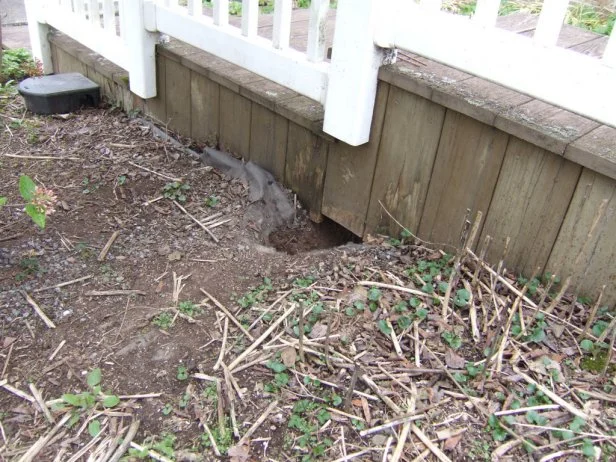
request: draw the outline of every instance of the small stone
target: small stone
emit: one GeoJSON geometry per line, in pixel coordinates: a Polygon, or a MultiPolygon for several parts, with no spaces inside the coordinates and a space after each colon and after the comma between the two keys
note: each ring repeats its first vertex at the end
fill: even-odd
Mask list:
{"type": "Polygon", "coordinates": [[[169,253],[168,256],[167,255],[169,261],[177,261],[181,260],[182,256],[182,255],[179,251],[176,251],[169,253]]]}

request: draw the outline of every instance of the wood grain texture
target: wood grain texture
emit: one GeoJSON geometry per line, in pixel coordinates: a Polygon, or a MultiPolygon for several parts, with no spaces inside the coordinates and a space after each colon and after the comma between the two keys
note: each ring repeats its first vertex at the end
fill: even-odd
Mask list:
{"type": "Polygon", "coordinates": [[[564,157],[592,170],[616,180],[616,128],[603,125],[583,136],[568,146],[565,151],[564,157]]]}
{"type": "Polygon", "coordinates": [[[166,115],[170,127],[182,135],[187,136],[191,136],[191,97],[190,70],[180,63],[166,58],[165,74],[166,86],[166,115]]]}
{"type": "Polygon", "coordinates": [[[371,233],[377,232],[398,235],[401,230],[387,215],[379,203],[380,200],[390,213],[413,233],[417,232],[422,214],[445,115],[445,109],[421,97],[392,86],[389,92],[385,117],[368,210],[366,232],[371,233]]]}
{"type": "Polygon", "coordinates": [[[574,273],[572,287],[577,287],[580,295],[596,297],[601,286],[607,284],[604,301],[613,304],[616,300],[616,222],[616,181],[584,168],[568,211],[547,265],[547,270],[559,275],[562,279],[574,273]],[[592,236],[588,239],[588,234],[602,202],[607,199],[607,206],[592,236]]]}
{"type": "Polygon", "coordinates": [[[488,253],[488,261],[496,262],[502,257],[506,236],[511,238],[506,264],[508,268],[529,276],[537,266],[544,270],[576,187],[581,171],[581,167],[556,155],[514,137],[509,142],[490,208],[487,214],[480,243],[488,235],[495,237],[488,253]]]}
{"type": "Polygon", "coordinates": [[[166,58],[157,53],[156,66],[157,92],[157,97],[145,100],[145,114],[164,125],[167,123],[166,100],[166,58]]]}
{"type": "Polygon", "coordinates": [[[458,245],[460,232],[467,209],[471,209],[473,218],[478,210],[487,213],[503,159],[508,137],[505,133],[460,114],[448,110],[446,116],[419,229],[419,237],[435,243],[458,245]]]}
{"type": "Polygon", "coordinates": [[[258,104],[252,104],[252,111],[250,135],[250,159],[257,164],[270,172],[280,181],[284,181],[284,177],[287,147],[288,137],[288,130],[289,124],[288,120],[264,107],[258,104]]]}
{"type": "Polygon", "coordinates": [[[191,95],[191,136],[194,140],[205,141],[212,145],[217,145],[219,130],[220,96],[220,88],[218,84],[213,82],[197,72],[191,71],[190,83],[191,95]]]}
{"type": "Polygon", "coordinates": [[[285,168],[285,184],[295,192],[304,206],[310,213],[312,219],[319,222],[322,218],[321,209],[325,172],[328,154],[328,143],[320,137],[315,135],[309,130],[289,121],[289,126],[287,150],[287,158],[285,168]]]}
{"type": "Polygon", "coordinates": [[[236,93],[224,87],[220,87],[220,108],[219,143],[221,150],[233,153],[247,160],[249,159],[251,108],[252,103],[250,101],[236,93]]]}
{"type": "Polygon", "coordinates": [[[342,142],[330,144],[323,196],[322,212],[327,216],[359,236],[363,236],[375,167],[389,90],[389,84],[380,82],[378,86],[369,142],[358,147],[354,147],[342,142]]]}

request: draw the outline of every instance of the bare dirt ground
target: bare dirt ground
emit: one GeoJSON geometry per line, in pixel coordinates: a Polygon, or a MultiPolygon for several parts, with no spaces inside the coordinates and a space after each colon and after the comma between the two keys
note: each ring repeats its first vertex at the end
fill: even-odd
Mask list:
{"type": "Polygon", "coordinates": [[[183,149],[154,137],[150,124],[109,107],[47,118],[27,113],[19,97],[4,93],[0,100],[0,195],[9,197],[0,214],[0,460],[20,461],[195,460],[259,461],[264,460],[613,460],[616,449],[616,387],[613,355],[614,311],[594,300],[573,300],[546,277],[526,284],[499,268],[493,269],[465,251],[449,255],[404,239],[377,238],[365,244],[347,243],[352,237],[332,224],[314,225],[299,208],[296,223],[265,237],[263,224],[253,219],[246,185],[202,164],[183,149]],[[59,201],[44,230],[37,230],[25,215],[17,186],[20,173],[55,191],[59,201]],[[204,222],[218,243],[174,203],[173,198],[191,215],[204,222]],[[105,255],[100,255],[114,233],[118,234],[105,255]]]}

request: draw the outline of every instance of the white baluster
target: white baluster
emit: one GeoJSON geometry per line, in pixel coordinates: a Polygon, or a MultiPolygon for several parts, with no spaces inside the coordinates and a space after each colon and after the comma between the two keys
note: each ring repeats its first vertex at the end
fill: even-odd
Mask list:
{"type": "Polygon", "coordinates": [[[88,3],[88,15],[90,23],[94,24],[95,25],[100,25],[99,8],[98,0],[89,0],[88,3]]]}
{"type": "Polygon", "coordinates": [[[84,14],[84,0],[74,0],[74,12],[81,18],[83,18],[84,14]]]}
{"type": "Polygon", "coordinates": [[[201,0],[188,0],[187,4],[188,10],[188,14],[192,16],[198,16],[202,15],[202,7],[201,0]]]}
{"type": "Polygon", "coordinates": [[[603,61],[609,66],[616,68],[616,35],[615,28],[612,32],[604,51],[603,57],[603,61]]]}
{"type": "Polygon", "coordinates": [[[114,0],[103,0],[103,18],[104,26],[105,30],[112,31],[115,35],[116,24],[115,19],[115,15],[114,0]]]}
{"type": "Polygon", "coordinates": [[[500,0],[477,0],[475,12],[472,18],[473,21],[484,26],[495,26],[498,15],[500,4],[500,0]]]}
{"type": "Polygon", "coordinates": [[[274,19],[273,38],[272,42],[275,49],[283,49],[288,48],[289,44],[292,8],[292,0],[275,0],[274,8],[274,19]]]}
{"type": "Polygon", "coordinates": [[[242,0],[242,35],[249,37],[253,37],[257,35],[258,22],[259,6],[259,0],[242,0]]]}
{"type": "Polygon", "coordinates": [[[568,8],[569,0],[545,0],[542,9],[533,38],[535,43],[545,46],[552,46],[556,45],[568,8]]]}
{"type": "Polygon", "coordinates": [[[224,26],[228,25],[229,15],[229,0],[213,0],[213,16],[214,24],[221,26],[224,26]]]}
{"type": "Polygon", "coordinates": [[[325,54],[325,32],[327,15],[329,8],[329,0],[312,0],[310,8],[310,15],[308,39],[307,50],[307,55],[309,60],[315,62],[323,61],[325,54]]]}

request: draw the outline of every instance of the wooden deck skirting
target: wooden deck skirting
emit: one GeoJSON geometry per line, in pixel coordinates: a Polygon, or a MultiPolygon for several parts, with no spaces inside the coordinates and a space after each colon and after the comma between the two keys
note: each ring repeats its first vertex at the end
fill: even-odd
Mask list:
{"type": "Polygon", "coordinates": [[[213,144],[262,165],[296,193],[316,221],[324,214],[361,237],[376,231],[396,235],[401,231],[384,212],[382,205],[412,231],[430,242],[456,244],[466,209],[484,212],[480,242],[488,235],[494,237],[487,259],[495,263],[502,255],[506,236],[511,238],[506,266],[527,275],[537,267],[564,277],[573,274],[573,286],[581,294],[595,297],[601,285],[606,284],[606,301],[616,301],[616,130],[423,58],[403,57],[404,61],[381,69],[370,143],[353,148],[322,133],[323,109],[318,103],[234,65],[182,43],[172,42],[157,49],[158,97],[144,101],[129,92],[126,72],[62,34],[51,34],[55,72],[80,72],[100,84],[104,94],[128,111],[137,109],[182,135],[213,144]],[[601,215],[596,216],[604,199],[608,201],[601,215]],[[592,223],[599,222],[590,235],[592,223]]]}

